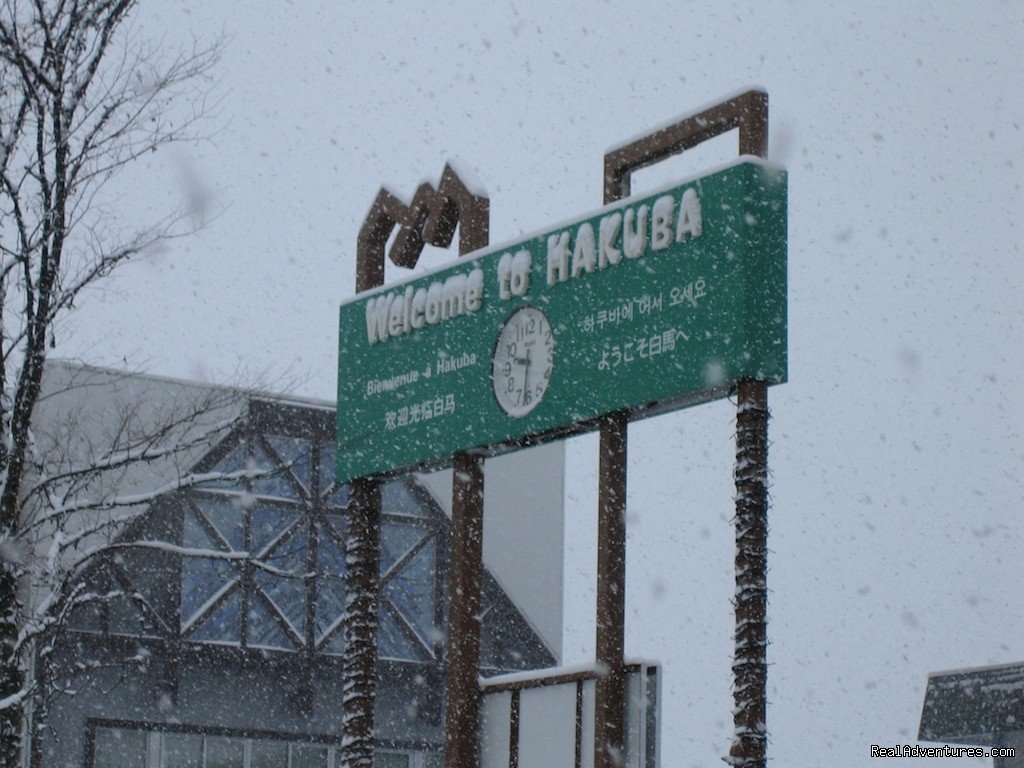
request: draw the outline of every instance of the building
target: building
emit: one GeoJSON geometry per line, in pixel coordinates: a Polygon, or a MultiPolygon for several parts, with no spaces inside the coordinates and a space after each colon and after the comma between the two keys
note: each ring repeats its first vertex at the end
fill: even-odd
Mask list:
{"type": "MultiPolygon", "coordinates": [[[[52,694],[33,716],[31,753],[35,765],[98,768],[333,768],[340,738],[342,621],[345,603],[344,552],[348,487],[333,483],[335,413],[330,405],[235,392],[204,412],[198,424],[181,427],[188,449],[170,462],[159,456],[98,482],[117,487],[113,499],[146,497],[139,488],[169,488],[118,522],[114,545],[91,557],[68,584],[77,602],[51,647],[38,653],[37,678],[52,694]],[[190,441],[188,435],[214,429],[214,439],[190,441]]],[[[377,737],[378,766],[424,768],[441,764],[450,472],[394,478],[383,490],[377,737]]],[[[562,453],[555,445],[488,461],[485,509],[485,566],[482,666],[488,674],[549,667],[559,661],[561,629],[562,453]]],[[[148,424],[220,389],[58,363],[47,372],[47,396],[38,412],[39,431],[59,442],[73,433],[79,436],[71,451],[80,461],[105,427],[128,413],[148,424]]],[[[119,515],[117,504],[101,514],[119,515]]]]}
{"type": "Polygon", "coordinates": [[[1011,748],[1014,755],[993,757],[994,768],[1024,768],[1024,663],[933,673],[929,675],[918,735],[920,741],[986,748],[1011,748]]]}

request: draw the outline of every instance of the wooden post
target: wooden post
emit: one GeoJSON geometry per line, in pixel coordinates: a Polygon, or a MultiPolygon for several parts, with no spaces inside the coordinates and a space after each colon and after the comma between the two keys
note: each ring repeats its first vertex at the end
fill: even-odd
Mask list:
{"type": "MultiPolygon", "coordinates": [[[[379,478],[361,478],[353,481],[346,539],[346,602],[343,634],[344,638],[342,723],[343,741],[341,752],[342,764],[347,768],[372,768],[378,634],[378,606],[381,498],[379,478]]],[[[384,283],[384,248],[392,228],[382,226],[379,214],[379,204],[376,200],[358,237],[355,291],[360,294],[384,283]]]]}
{"type": "MultiPolygon", "coordinates": [[[[354,479],[346,549],[348,568],[346,603],[342,763],[348,768],[373,768],[373,731],[376,682],[380,540],[380,477],[354,479]]],[[[357,240],[356,290],[357,294],[385,284],[385,250],[396,225],[399,229],[388,254],[394,264],[406,268],[414,267],[425,244],[448,248],[458,226],[460,256],[487,245],[489,237],[489,199],[468,189],[451,166],[446,165],[437,189],[422,183],[409,206],[381,187],[361,227],[357,240]]],[[[457,640],[457,648],[449,653],[463,660],[459,680],[461,685],[471,676],[474,693],[478,697],[479,627],[475,639],[457,640]]],[[[469,749],[463,745],[471,739],[475,756],[478,726],[474,726],[469,734],[459,737],[459,749],[469,749]]],[[[461,592],[451,594],[452,613],[463,613],[461,592]]],[[[453,521],[453,537],[472,538],[473,532],[460,531],[459,524],[453,521]]],[[[479,722],[471,707],[460,722],[479,722]]],[[[482,468],[480,476],[480,523],[482,527],[482,468]]],[[[456,548],[453,541],[453,579],[456,548]]],[[[448,726],[446,714],[446,736],[455,726],[448,726]]],[[[469,614],[474,619],[479,612],[478,607],[469,614]]],[[[456,479],[456,498],[461,493],[456,479]]]]}
{"type": "MultiPolygon", "coordinates": [[[[458,453],[453,456],[453,491],[447,647],[445,722],[445,768],[477,768],[479,760],[480,699],[479,677],[480,673],[481,598],[483,574],[482,550],[484,491],[484,459],[469,453],[458,453]]],[[[489,201],[470,193],[450,168],[446,166],[440,189],[452,189],[449,206],[455,221],[459,221],[459,254],[463,256],[487,245],[489,240],[489,201]]]]}
{"type": "Polygon", "coordinates": [[[346,768],[373,768],[373,734],[376,681],[380,532],[380,482],[375,479],[362,478],[352,482],[352,494],[349,508],[346,550],[347,573],[346,580],[345,639],[346,651],[343,661],[344,684],[343,701],[343,720],[344,736],[343,761],[346,768]]]}
{"type": "Polygon", "coordinates": [[[446,676],[445,736],[445,768],[475,768],[478,764],[479,723],[480,719],[479,658],[481,624],[480,615],[483,566],[482,555],[484,477],[482,457],[462,452],[453,457],[453,497],[448,626],[447,631],[448,646],[446,676]]]}
{"type": "MultiPolygon", "coordinates": [[[[601,418],[599,430],[599,491],[595,653],[598,671],[595,687],[594,768],[620,768],[625,758],[625,694],[626,686],[624,665],[625,577],[626,540],[625,518],[627,483],[627,452],[628,412],[620,411],[601,418]]],[[[608,174],[608,157],[605,157],[604,203],[609,204],[630,194],[629,173],[608,174]]]]}
{"type": "MultiPolygon", "coordinates": [[[[734,676],[734,736],[727,762],[737,768],[764,768],[766,761],[766,643],[767,461],[767,384],[762,381],[747,380],[738,382],[736,497],[736,580],[734,676]]],[[[630,194],[631,173],[684,151],[727,131],[739,129],[739,154],[766,158],[768,137],[768,95],[754,89],[606,153],[604,161],[604,195],[606,204],[630,194]]]]}
{"type": "Polygon", "coordinates": [[[767,385],[764,381],[744,380],[738,383],[735,480],[736,492],[735,536],[736,540],[735,650],[732,668],[734,677],[734,738],[727,761],[736,768],[766,768],[766,719],[767,636],[766,629],[767,588],[766,583],[767,537],[767,429],[769,414],[767,404],[767,385]]]}
{"type": "Polygon", "coordinates": [[[600,428],[599,501],[597,579],[596,654],[598,674],[595,684],[595,768],[621,768],[625,758],[625,678],[624,645],[626,531],[625,523],[627,476],[627,442],[628,414],[624,410],[602,417],[600,428]]]}

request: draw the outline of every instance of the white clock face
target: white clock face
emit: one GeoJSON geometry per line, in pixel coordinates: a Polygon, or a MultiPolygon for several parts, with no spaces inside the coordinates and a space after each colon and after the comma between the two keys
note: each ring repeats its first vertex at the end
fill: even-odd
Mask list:
{"type": "Polygon", "coordinates": [[[548,387],[552,374],[554,358],[554,339],[550,323],[542,311],[534,307],[525,307],[515,312],[504,325],[499,336],[493,357],[492,381],[496,399],[505,412],[514,417],[521,417],[533,410],[543,397],[548,387]]]}

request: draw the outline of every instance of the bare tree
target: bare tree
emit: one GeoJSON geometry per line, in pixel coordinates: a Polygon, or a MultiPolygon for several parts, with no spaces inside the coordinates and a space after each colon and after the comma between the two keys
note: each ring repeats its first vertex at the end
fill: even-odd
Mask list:
{"type": "Polygon", "coordinates": [[[0,17],[0,389],[0,765],[17,765],[23,708],[34,687],[26,675],[31,639],[54,625],[69,608],[65,576],[90,550],[84,544],[110,527],[113,503],[144,502],[147,493],[128,500],[108,491],[93,497],[97,477],[136,461],[150,461],[173,450],[185,431],[178,415],[145,433],[136,432],[131,414],[123,414],[121,433],[91,456],[91,466],[61,465],[61,457],[43,456],[32,429],[55,325],[73,306],[87,288],[162,239],[184,233],[190,225],[179,215],[125,236],[101,198],[106,185],[134,160],[167,144],[191,137],[196,121],[204,114],[209,73],[219,54],[219,43],[167,56],[154,45],[132,41],[127,22],[136,0],[4,0],[0,17]],[[38,541],[49,535],[51,571],[39,572],[38,541]],[[46,586],[43,600],[26,600],[26,585],[30,580],[46,586]],[[80,522],[70,534],[63,524],[72,517],[80,522]]]}

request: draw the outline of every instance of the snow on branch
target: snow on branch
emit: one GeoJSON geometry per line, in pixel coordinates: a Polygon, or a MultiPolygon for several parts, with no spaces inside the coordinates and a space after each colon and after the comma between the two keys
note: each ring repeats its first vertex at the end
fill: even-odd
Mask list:
{"type": "Polygon", "coordinates": [[[221,40],[175,52],[137,38],[126,20],[139,4],[136,0],[36,0],[3,3],[0,13],[0,445],[0,765],[21,764],[21,709],[36,688],[26,637],[39,637],[60,624],[68,606],[69,551],[80,546],[87,532],[110,534],[119,508],[136,512],[162,492],[202,481],[203,474],[192,471],[198,453],[212,445],[231,406],[189,409],[168,420],[148,412],[152,405],[99,414],[96,421],[115,428],[107,435],[67,410],[64,420],[44,420],[47,357],[63,320],[90,288],[123,264],[146,255],[161,241],[195,231],[202,211],[173,211],[146,226],[128,225],[116,215],[116,196],[109,184],[138,158],[174,143],[198,137],[199,121],[210,113],[211,72],[221,53],[221,40]],[[62,440],[43,428],[63,423],[62,440]]]}

